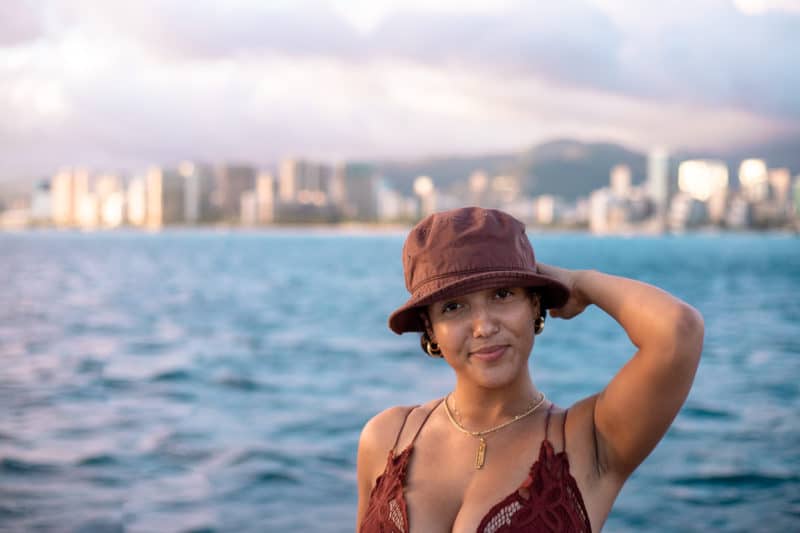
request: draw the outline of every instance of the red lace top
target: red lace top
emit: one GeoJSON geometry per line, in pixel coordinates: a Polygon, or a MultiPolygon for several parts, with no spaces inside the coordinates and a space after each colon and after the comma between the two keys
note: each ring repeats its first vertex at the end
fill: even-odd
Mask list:
{"type": "MultiPolygon", "coordinates": [[[[477,533],[504,533],[527,532],[556,533],[591,533],[591,527],[584,503],[576,482],[569,472],[569,465],[565,449],[565,435],[566,411],[562,428],[563,451],[556,453],[547,436],[552,405],[548,410],[545,425],[545,436],[540,448],[539,457],[530,468],[528,476],[519,488],[492,507],[480,523],[477,533]]],[[[402,430],[411,411],[407,413],[388,458],[384,472],[379,476],[372,491],[359,533],[408,533],[408,512],[403,493],[403,488],[408,462],[416,439],[435,407],[427,415],[408,446],[396,456],[394,452],[402,430]]]]}

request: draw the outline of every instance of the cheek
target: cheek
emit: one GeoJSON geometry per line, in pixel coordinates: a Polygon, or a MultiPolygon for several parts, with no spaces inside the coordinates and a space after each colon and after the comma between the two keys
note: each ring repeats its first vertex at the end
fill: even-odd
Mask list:
{"type": "Polygon", "coordinates": [[[458,354],[463,347],[466,336],[464,328],[458,326],[455,322],[448,321],[433,325],[433,332],[439,346],[445,354],[449,356],[458,354]]]}

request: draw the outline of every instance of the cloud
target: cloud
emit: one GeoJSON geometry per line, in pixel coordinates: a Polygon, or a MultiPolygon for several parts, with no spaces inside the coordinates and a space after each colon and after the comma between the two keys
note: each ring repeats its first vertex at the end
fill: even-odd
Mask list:
{"type": "Polygon", "coordinates": [[[37,35],[0,50],[0,142],[7,151],[0,173],[52,170],[65,163],[129,167],[184,159],[243,160],[265,165],[290,154],[331,160],[352,157],[395,157],[517,149],[556,136],[618,140],[640,148],[664,143],[677,147],[716,148],[800,129],[800,73],[790,67],[800,58],[798,16],[773,10],[749,16],[720,0],[695,3],[690,12],[669,2],[635,6],[615,0],[571,0],[561,3],[474,3],[468,12],[424,8],[421,2],[382,6],[368,23],[357,29],[343,12],[344,0],[335,4],[255,1],[193,2],[143,0],[133,3],[78,0],[67,3],[42,1],[27,7],[37,35]]]}
{"type": "Polygon", "coordinates": [[[0,46],[14,46],[35,40],[44,33],[44,25],[39,2],[35,0],[5,0],[0,3],[0,46]]]}

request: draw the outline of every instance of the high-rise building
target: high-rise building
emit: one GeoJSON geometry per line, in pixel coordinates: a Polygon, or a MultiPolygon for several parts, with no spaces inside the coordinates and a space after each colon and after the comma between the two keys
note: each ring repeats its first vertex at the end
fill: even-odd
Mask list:
{"type": "Polygon", "coordinates": [[[213,197],[213,202],[223,220],[239,220],[240,216],[241,196],[245,191],[249,191],[255,188],[256,171],[253,167],[242,165],[224,165],[216,168],[216,186],[213,197]]]}
{"type": "Polygon", "coordinates": [[[293,203],[310,204],[321,206],[331,203],[338,205],[342,204],[346,195],[346,190],[345,178],[339,173],[334,173],[329,166],[302,160],[286,159],[281,162],[279,170],[279,184],[278,189],[280,202],[287,204],[293,203]]]}
{"type": "Polygon", "coordinates": [[[413,187],[414,193],[418,196],[420,203],[420,216],[425,217],[433,213],[437,210],[437,192],[433,180],[428,176],[419,176],[414,180],[413,187]]]}
{"type": "Polygon", "coordinates": [[[62,169],[51,179],[51,200],[52,218],[53,222],[56,226],[63,227],[69,226],[73,224],[75,219],[74,214],[76,212],[74,184],[74,177],[71,169],[62,169]]]}
{"type": "MultiPolygon", "coordinates": [[[[728,199],[728,166],[721,160],[687,160],[680,163],[678,170],[678,183],[680,191],[687,194],[694,200],[706,203],[706,210],[703,216],[707,216],[710,221],[715,224],[721,223],[725,216],[728,199]]],[[[690,223],[699,219],[696,215],[699,208],[694,207],[688,200],[681,200],[677,205],[682,207],[672,206],[673,227],[675,217],[674,212],[682,213],[686,212],[690,223]]]]}
{"type": "Polygon", "coordinates": [[[654,148],[648,153],[647,170],[647,190],[648,194],[653,201],[656,210],[657,216],[662,217],[666,211],[669,201],[669,156],[667,151],[662,148],[654,148]]]}
{"type": "Polygon", "coordinates": [[[89,209],[90,200],[84,203],[84,199],[90,192],[90,177],[87,170],[78,168],[79,169],[62,169],[52,178],[51,187],[52,217],[55,224],[61,227],[73,227],[79,225],[81,217],[80,212],[82,208],[89,209]]]}
{"type": "Polygon", "coordinates": [[[124,199],[122,181],[119,176],[112,174],[105,174],[97,177],[94,187],[97,203],[96,209],[97,213],[96,217],[97,219],[96,223],[103,227],[110,228],[119,226],[124,221],[124,199]]]}
{"type": "Polygon", "coordinates": [[[347,217],[358,220],[370,221],[377,220],[379,213],[379,197],[381,180],[371,165],[356,163],[345,163],[337,166],[334,173],[344,184],[344,192],[345,204],[342,209],[347,217]]]}
{"type": "Polygon", "coordinates": [[[766,163],[760,159],[744,159],[739,166],[739,176],[740,186],[746,199],[753,202],[760,202],[766,200],[769,194],[768,173],[766,163]]]}
{"type": "Polygon", "coordinates": [[[610,185],[613,194],[621,198],[626,198],[630,193],[632,180],[630,167],[628,165],[620,164],[613,167],[610,172],[610,185]]]}
{"type": "Polygon", "coordinates": [[[469,176],[469,182],[470,204],[478,206],[486,206],[489,201],[488,197],[489,181],[489,176],[484,170],[476,170],[469,176]]]}
{"type": "Polygon", "coordinates": [[[771,191],[771,195],[777,205],[782,207],[788,205],[791,180],[791,175],[788,168],[777,168],[768,170],[768,180],[771,191]]]}
{"type": "Polygon", "coordinates": [[[184,216],[185,221],[190,224],[212,221],[216,214],[212,205],[215,181],[213,168],[208,165],[185,161],[178,165],[178,173],[183,177],[185,193],[184,216]]]}
{"type": "Polygon", "coordinates": [[[184,178],[175,171],[163,169],[159,167],[154,167],[148,170],[146,177],[146,226],[152,229],[158,229],[165,225],[184,222],[185,201],[184,194],[184,178]]]}
{"type": "Polygon", "coordinates": [[[259,224],[269,224],[275,222],[275,188],[276,184],[275,179],[269,172],[263,172],[259,174],[256,185],[257,220],[259,224]]]}
{"type": "Polygon", "coordinates": [[[126,201],[126,211],[128,223],[134,226],[141,227],[147,223],[147,198],[146,177],[142,176],[136,176],[130,180],[127,188],[126,201]]]}
{"type": "Polygon", "coordinates": [[[258,224],[258,206],[256,192],[257,191],[251,190],[242,193],[240,201],[240,216],[242,225],[251,226],[258,224]]]}
{"type": "Polygon", "coordinates": [[[44,180],[36,184],[34,189],[31,201],[30,214],[31,221],[35,223],[45,223],[52,220],[52,215],[51,182],[44,180]]]}

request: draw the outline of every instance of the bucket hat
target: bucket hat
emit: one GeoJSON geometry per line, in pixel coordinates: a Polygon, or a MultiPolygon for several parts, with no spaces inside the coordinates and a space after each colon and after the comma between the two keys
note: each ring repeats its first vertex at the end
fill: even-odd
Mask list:
{"type": "Polygon", "coordinates": [[[543,308],[556,308],[565,304],[569,296],[569,289],[557,280],[538,274],[534,252],[523,223],[512,216],[499,210],[474,207],[465,207],[432,214],[421,221],[411,230],[403,246],[402,255],[406,288],[411,295],[407,302],[392,313],[388,321],[389,328],[397,334],[412,331],[424,331],[424,325],[419,315],[421,308],[438,301],[493,287],[534,287],[541,296],[543,308]]]}

